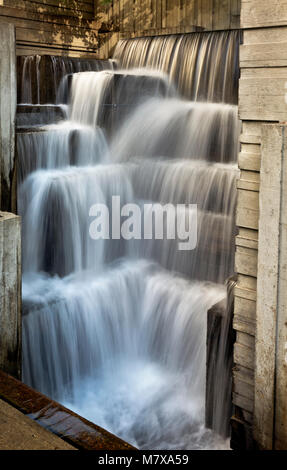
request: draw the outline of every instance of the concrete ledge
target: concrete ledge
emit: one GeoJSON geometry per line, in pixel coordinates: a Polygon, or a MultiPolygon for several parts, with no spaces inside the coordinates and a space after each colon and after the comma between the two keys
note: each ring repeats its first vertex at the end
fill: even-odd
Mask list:
{"type": "Polygon", "coordinates": [[[120,439],[61,405],[29,387],[0,370],[0,399],[9,404],[25,415],[27,415],[39,425],[56,435],[74,447],[81,450],[135,450],[133,447],[120,439]]]}
{"type": "Polygon", "coordinates": [[[62,440],[58,437],[44,429],[38,424],[5,402],[0,399],[0,450],[78,450],[62,440]]]}

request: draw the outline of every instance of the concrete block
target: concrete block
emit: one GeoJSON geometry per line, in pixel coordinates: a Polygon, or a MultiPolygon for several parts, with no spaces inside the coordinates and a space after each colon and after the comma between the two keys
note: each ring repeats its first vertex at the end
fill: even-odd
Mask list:
{"type": "Polygon", "coordinates": [[[9,213],[0,212],[0,369],[3,370],[17,378],[21,377],[21,222],[19,217],[9,213]]]}
{"type": "Polygon", "coordinates": [[[12,194],[15,160],[15,126],[17,89],[16,84],[16,62],[15,29],[13,25],[0,23],[0,28],[0,210],[6,211],[10,211],[15,201],[12,194]]]}

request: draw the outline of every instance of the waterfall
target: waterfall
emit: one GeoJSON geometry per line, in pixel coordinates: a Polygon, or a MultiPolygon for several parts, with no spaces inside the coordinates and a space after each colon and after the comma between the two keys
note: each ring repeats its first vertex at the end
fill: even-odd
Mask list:
{"type": "Polygon", "coordinates": [[[56,103],[57,99],[57,91],[63,79],[68,75],[83,71],[97,71],[109,68],[113,68],[113,62],[93,59],[79,59],[68,57],[41,55],[35,55],[31,56],[20,56],[17,58],[18,78],[18,103],[35,104],[56,103]]]}
{"type": "Polygon", "coordinates": [[[237,104],[239,70],[238,66],[239,44],[240,31],[228,31],[217,33],[200,33],[140,38],[119,41],[114,54],[114,59],[120,63],[121,67],[126,68],[145,67],[162,71],[169,74],[170,80],[175,83],[182,94],[188,99],[198,101],[221,102],[237,104]]]}
{"type": "Polygon", "coordinates": [[[25,158],[19,158],[18,179],[20,183],[34,171],[41,169],[52,169],[63,168],[67,166],[84,166],[99,163],[108,157],[108,146],[105,135],[102,129],[98,127],[93,129],[89,126],[82,125],[69,121],[63,121],[57,125],[48,125],[38,127],[36,132],[31,129],[27,132],[20,132],[17,136],[17,146],[19,154],[25,158]],[[82,151],[85,147],[85,152],[82,151]]]}
{"type": "Polygon", "coordinates": [[[109,134],[114,133],[120,128],[123,122],[127,121],[128,117],[132,115],[134,120],[133,111],[141,104],[145,103],[147,99],[157,96],[158,98],[171,97],[176,95],[176,91],[171,83],[169,83],[168,76],[164,73],[142,69],[133,69],[132,72],[123,70],[111,71],[103,71],[96,74],[92,73],[78,73],[73,76],[71,87],[71,96],[70,119],[83,124],[95,126],[99,125],[106,129],[109,134]]]}
{"type": "Polygon", "coordinates": [[[167,99],[163,101],[156,98],[150,98],[121,126],[119,134],[112,147],[112,152],[118,160],[128,159],[133,156],[165,157],[171,159],[201,159],[205,161],[228,162],[235,162],[237,158],[237,144],[238,128],[237,107],[224,104],[197,103],[184,101],[180,99],[167,99]],[[144,122],[144,134],[141,130],[144,122]]]}
{"type": "Polygon", "coordinates": [[[114,266],[99,277],[88,276],[80,279],[28,279],[33,286],[32,292],[26,292],[28,281],[24,285],[24,301],[33,302],[33,309],[24,317],[23,354],[28,359],[24,366],[24,380],[51,396],[59,399],[82,415],[118,433],[141,448],[188,448],[192,441],[195,448],[207,447],[217,440],[202,425],[204,418],[204,404],[206,348],[206,311],[225,295],[224,288],[199,284],[192,284],[187,280],[172,275],[145,261],[114,266]]]}
{"type": "MultiPolygon", "coordinates": [[[[109,67],[95,71],[66,70],[62,77],[62,100],[68,103],[66,118],[54,124],[40,125],[18,134],[19,176],[18,207],[23,219],[23,378],[25,382],[142,449],[191,449],[228,448],[228,419],[226,402],[214,407],[215,432],[205,428],[207,312],[218,302],[226,303],[226,281],[234,272],[235,205],[236,200],[238,121],[234,95],[239,34],[235,32],[148,38],[120,42],[115,51],[116,70],[109,67]],[[186,230],[187,222],[196,221],[197,246],[187,252],[180,249],[180,230],[172,237],[144,236],[153,232],[153,214],[157,207],[162,208],[163,227],[168,234],[171,230],[171,219],[165,209],[175,214],[175,227],[186,230]],[[105,207],[109,216],[96,227],[104,230],[104,237],[91,236],[91,224],[99,215],[99,207],[105,207]],[[136,226],[128,220],[131,208],[137,206],[139,213],[137,236],[130,235],[136,226]],[[116,231],[121,221],[128,229],[116,231]]],[[[217,367],[218,383],[227,373],[224,359],[217,367]]],[[[223,346],[219,357],[226,357],[223,346]]]]}
{"type": "MultiPolygon", "coordinates": [[[[25,272],[47,272],[63,276],[86,269],[96,268],[101,270],[105,257],[105,240],[100,240],[97,244],[89,237],[89,209],[96,202],[110,206],[112,196],[120,196],[123,204],[132,201],[132,195],[131,184],[127,177],[123,168],[116,165],[107,166],[70,167],[60,170],[42,170],[31,174],[25,181],[20,190],[19,210],[23,216],[23,242],[24,246],[23,265],[25,272]],[[31,226],[35,227],[31,235],[31,226]]],[[[109,251],[106,256],[110,255],[109,251]]]]}

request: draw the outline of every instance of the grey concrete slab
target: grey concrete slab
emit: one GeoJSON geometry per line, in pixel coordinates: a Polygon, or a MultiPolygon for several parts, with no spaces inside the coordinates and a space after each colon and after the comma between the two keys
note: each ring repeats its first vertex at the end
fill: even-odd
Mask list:
{"type": "Polygon", "coordinates": [[[61,439],[43,428],[38,424],[5,402],[0,399],[0,450],[78,450],[61,439]]]}

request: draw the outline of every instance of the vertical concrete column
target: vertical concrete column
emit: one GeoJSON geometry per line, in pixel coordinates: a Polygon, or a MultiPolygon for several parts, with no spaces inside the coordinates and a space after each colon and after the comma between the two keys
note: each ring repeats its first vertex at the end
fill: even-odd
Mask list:
{"type": "Polygon", "coordinates": [[[17,378],[21,377],[21,226],[20,217],[14,215],[9,213],[0,212],[0,369],[17,378]]]}
{"type": "Polygon", "coordinates": [[[260,205],[258,263],[258,282],[256,328],[255,390],[254,429],[254,437],[259,446],[265,449],[287,450],[287,294],[287,160],[287,126],[272,124],[262,126],[262,154],[260,184],[260,205]]]}
{"type": "Polygon", "coordinates": [[[270,0],[242,0],[241,5],[241,27],[243,31],[243,43],[240,49],[240,64],[241,74],[239,90],[239,116],[242,121],[241,150],[239,156],[239,165],[241,173],[238,189],[237,223],[239,230],[237,241],[236,268],[238,275],[238,282],[235,291],[235,314],[234,327],[237,332],[234,359],[233,401],[235,406],[232,448],[252,448],[254,444],[264,449],[283,448],[287,449],[286,430],[287,419],[282,418],[286,410],[286,351],[286,314],[284,310],[285,263],[284,259],[285,245],[284,212],[286,192],[285,173],[285,128],[278,124],[287,120],[286,92],[287,74],[287,60],[284,48],[287,42],[287,4],[285,0],[276,0],[276,8],[270,8],[270,0]]]}
{"type": "Polygon", "coordinates": [[[13,25],[7,24],[0,24],[0,173],[1,177],[0,186],[0,209],[4,211],[10,211],[15,204],[15,198],[13,198],[12,192],[15,163],[15,123],[17,95],[16,80],[16,60],[15,37],[15,29],[13,25]]]}
{"type": "MultiPolygon", "coordinates": [[[[20,218],[7,212],[0,212],[0,369],[20,379],[21,371],[21,247],[20,218]]],[[[15,207],[15,195],[13,198],[13,183],[15,172],[15,123],[17,94],[16,83],[16,62],[15,39],[15,27],[8,24],[0,24],[0,211],[9,211],[15,207]]]]}
{"type": "Polygon", "coordinates": [[[279,231],[278,273],[277,317],[276,332],[276,367],[275,390],[276,395],[275,406],[275,419],[274,442],[274,448],[278,450],[287,450],[287,128],[285,125],[281,130],[283,139],[281,155],[281,180],[280,189],[281,199],[280,208],[279,231]]]}

